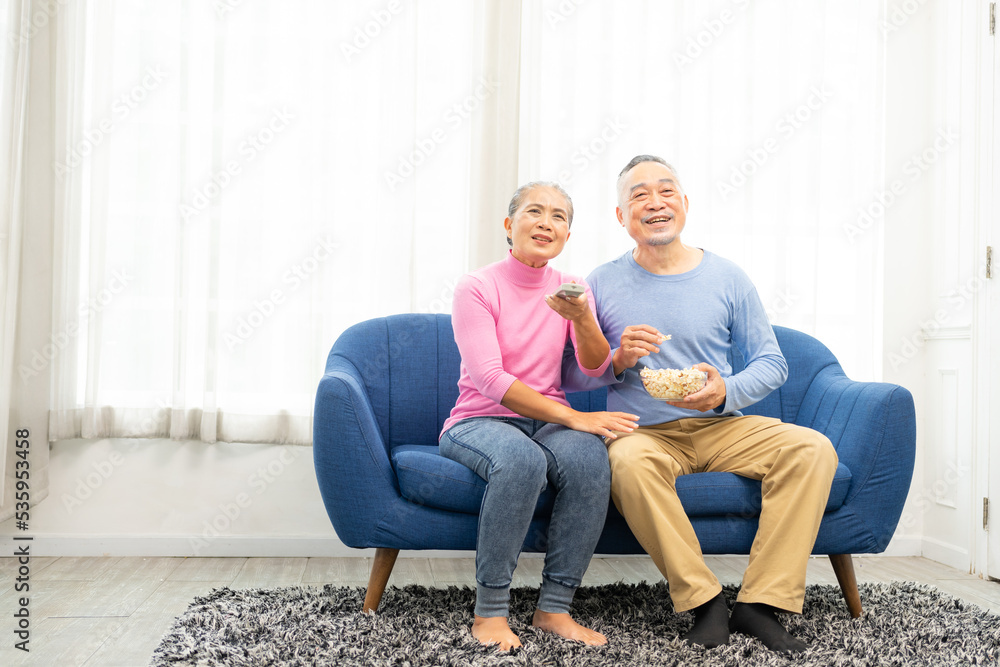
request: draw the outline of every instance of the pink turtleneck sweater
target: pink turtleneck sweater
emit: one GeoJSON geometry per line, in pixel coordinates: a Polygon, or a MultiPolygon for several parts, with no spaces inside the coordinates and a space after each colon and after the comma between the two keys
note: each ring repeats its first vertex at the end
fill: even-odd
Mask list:
{"type": "MultiPolygon", "coordinates": [[[[549,307],[543,297],[556,292],[561,283],[574,281],[584,285],[583,280],[560,272],[550,267],[533,268],[519,261],[509,251],[505,259],[468,274],[459,281],[454,294],[452,320],[455,338],[462,359],[460,372],[458,401],[443,426],[442,434],[462,419],[485,416],[520,416],[499,404],[514,381],[518,380],[550,399],[569,405],[561,388],[561,364],[566,341],[571,339],[576,349],[576,339],[572,324],[549,307]]],[[[583,373],[594,377],[601,376],[611,361],[611,350],[599,368],[587,369],[577,360],[583,373]]],[[[585,295],[593,312],[594,299],[588,286],[585,295]]]]}

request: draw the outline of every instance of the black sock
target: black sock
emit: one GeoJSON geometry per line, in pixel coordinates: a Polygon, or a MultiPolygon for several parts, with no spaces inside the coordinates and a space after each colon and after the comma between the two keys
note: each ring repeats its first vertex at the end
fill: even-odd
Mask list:
{"type": "Polygon", "coordinates": [[[686,643],[701,645],[707,648],[712,648],[727,644],[729,640],[729,612],[723,595],[721,591],[717,596],[705,603],[691,610],[695,616],[695,624],[682,638],[686,643]]]}
{"type": "Polygon", "coordinates": [[[757,603],[743,603],[737,602],[734,607],[729,625],[730,632],[737,632],[757,638],[773,651],[794,653],[807,649],[807,644],[795,638],[787,632],[775,615],[775,608],[765,604],[757,603]]]}

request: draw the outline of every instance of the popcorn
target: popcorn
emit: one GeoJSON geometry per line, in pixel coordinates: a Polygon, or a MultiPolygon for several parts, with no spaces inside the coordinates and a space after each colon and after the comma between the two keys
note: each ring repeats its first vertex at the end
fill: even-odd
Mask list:
{"type": "Polygon", "coordinates": [[[654,398],[662,400],[681,400],[686,396],[702,389],[707,381],[707,373],[691,368],[681,370],[675,369],[655,369],[643,368],[640,373],[644,386],[649,394],[654,398]]]}
{"type": "Polygon", "coordinates": [[[668,340],[671,340],[671,335],[666,335],[661,333],[660,335],[659,333],[658,343],[662,343],[668,340]]]}

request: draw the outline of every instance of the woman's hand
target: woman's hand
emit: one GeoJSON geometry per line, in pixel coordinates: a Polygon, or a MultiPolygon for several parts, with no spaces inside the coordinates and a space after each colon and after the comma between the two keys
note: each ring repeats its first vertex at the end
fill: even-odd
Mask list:
{"type": "Polygon", "coordinates": [[[599,368],[604,364],[608,357],[610,350],[610,345],[602,332],[584,293],[576,297],[549,295],[545,297],[546,304],[565,319],[570,321],[576,338],[575,343],[577,347],[578,358],[582,368],[591,370],[599,368]]]}
{"type": "Polygon", "coordinates": [[[638,415],[620,412],[584,412],[574,411],[572,418],[568,419],[565,425],[575,430],[594,434],[606,438],[613,439],[617,437],[615,431],[628,433],[638,427],[638,415]]]}
{"type": "Polygon", "coordinates": [[[545,295],[545,300],[548,306],[564,318],[575,323],[582,322],[591,315],[588,302],[585,294],[575,297],[565,297],[553,295],[545,295]]]}
{"type": "Polygon", "coordinates": [[[515,380],[502,399],[501,404],[514,412],[525,417],[562,425],[572,429],[608,438],[616,438],[614,431],[629,433],[638,427],[638,415],[620,412],[580,412],[564,404],[542,395],[519,380],[515,380]]]}

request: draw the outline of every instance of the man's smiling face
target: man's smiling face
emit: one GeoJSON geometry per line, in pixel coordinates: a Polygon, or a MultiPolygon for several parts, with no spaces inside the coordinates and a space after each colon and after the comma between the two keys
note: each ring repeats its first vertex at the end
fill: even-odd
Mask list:
{"type": "Polygon", "coordinates": [[[678,239],[685,224],[688,201],[681,189],[677,177],[668,167],[656,162],[642,162],[623,175],[619,181],[618,188],[619,205],[616,211],[619,221],[638,245],[667,245],[678,239]]]}

